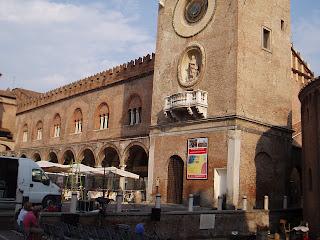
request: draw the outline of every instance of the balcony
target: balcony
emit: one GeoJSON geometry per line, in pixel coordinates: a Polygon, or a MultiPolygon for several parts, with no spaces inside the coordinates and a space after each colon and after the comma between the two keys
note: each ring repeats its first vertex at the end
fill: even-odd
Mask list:
{"type": "Polygon", "coordinates": [[[207,100],[207,92],[200,90],[195,90],[193,91],[188,91],[174,94],[165,98],[165,102],[164,113],[167,118],[180,121],[183,120],[187,120],[203,118],[207,118],[207,109],[208,105],[207,100]]]}

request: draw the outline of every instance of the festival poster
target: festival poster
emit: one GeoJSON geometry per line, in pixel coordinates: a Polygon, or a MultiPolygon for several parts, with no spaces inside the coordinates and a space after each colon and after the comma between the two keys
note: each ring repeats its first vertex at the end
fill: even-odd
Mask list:
{"type": "Polygon", "coordinates": [[[193,139],[189,139],[188,142],[188,152],[187,173],[187,179],[190,180],[205,180],[208,178],[207,163],[207,159],[208,139],[206,138],[195,138],[193,139]]]}

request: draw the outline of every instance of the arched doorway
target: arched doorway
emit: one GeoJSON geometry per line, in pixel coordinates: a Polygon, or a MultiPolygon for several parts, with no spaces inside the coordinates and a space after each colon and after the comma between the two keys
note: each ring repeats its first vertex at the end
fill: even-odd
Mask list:
{"type": "Polygon", "coordinates": [[[170,156],[168,167],[168,175],[167,196],[167,202],[169,203],[180,204],[182,203],[183,195],[183,188],[184,168],[184,162],[179,156],[175,155],[171,157],[170,156]]]}
{"type": "Polygon", "coordinates": [[[27,157],[24,153],[23,155],[22,153],[21,158],[27,158],[27,157]]]}
{"type": "Polygon", "coordinates": [[[53,152],[50,152],[49,155],[49,162],[56,163],[58,163],[58,159],[57,155],[53,152]]]}
{"type": "Polygon", "coordinates": [[[120,164],[120,161],[119,156],[117,150],[112,147],[106,147],[100,154],[100,159],[102,159],[101,164],[102,166],[109,167],[115,167],[119,168],[120,164]]]}
{"type": "Polygon", "coordinates": [[[72,163],[75,160],[73,152],[70,150],[68,150],[64,153],[63,158],[63,163],[64,165],[68,165],[72,163]]]}
{"type": "Polygon", "coordinates": [[[41,157],[39,153],[35,153],[33,156],[33,160],[37,162],[40,161],[41,161],[41,157]]]}
{"type": "Polygon", "coordinates": [[[95,158],[93,152],[89,149],[85,149],[81,155],[81,163],[87,166],[94,167],[95,167],[95,158]]]}
{"type": "Polygon", "coordinates": [[[136,145],[134,145],[130,147],[126,153],[127,157],[126,166],[125,170],[139,175],[140,177],[139,182],[138,180],[132,181],[126,180],[126,189],[131,190],[139,190],[143,192],[142,200],[146,200],[146,191],[148,180],[148,155],[142,146],[136,145]]]}

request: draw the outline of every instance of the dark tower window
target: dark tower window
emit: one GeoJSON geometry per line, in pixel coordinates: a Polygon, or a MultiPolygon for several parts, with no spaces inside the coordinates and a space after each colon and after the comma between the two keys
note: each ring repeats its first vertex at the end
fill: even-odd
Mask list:
{"type": "Polygon", "coordinates": [[[271,30],[267,29],[268,28],[263,27],[262,32],[262,45],[263,49],[270,51],[271,51],[271,30]]]}

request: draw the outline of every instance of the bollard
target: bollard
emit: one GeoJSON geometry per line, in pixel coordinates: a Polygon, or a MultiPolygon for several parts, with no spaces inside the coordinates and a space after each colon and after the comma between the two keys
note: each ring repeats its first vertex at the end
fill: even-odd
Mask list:
{"type": "Polygon", "coordinates": [[[70,208],[70,212],[72,213],[76,213],[77,205],[77,199],[78,201],[77,196],[77,192],[72,192],[71,201],[70,208]]]}
{"type": "Polygon", "coordinates": [[[193,194],[189,194],[188,211],[191,212],[193,211],[193,203],[194,197],[193,199],[193,194]]]}
{"type": "Polygon", "coordinates": [[[220,195],[218,198],[218,210],[222,210],[223,200],[223,199],[220,195]]]}
{"type": "Polygon", "coordinates": [[[269,198],[266,194],[266,196],[264,196],[264,210],[269,210],[269,198]]]}
{"type": "Polygon", "coordinates": [[[247,196],[243,196],[243,206],[242,210],[245,211],[247,211],[247,196]]]}
{"type": "Polygon", "coordinates": [[[288,204],[287,197],[288,196],[284,196],[283,203],[283,209],[287,209],[288,204]]]}
{"type": "Polygon", "coordinates": [[[159,193],[157,194],[156,195],[156,199],[155,208],[160,209],[161,207],[161,194],[159,193]]]}
{"type": "Polygon", "coordinates": [[[122,193],[118,193],[116,197],[116,212],[120,212],[122,211],[122,207],[123,195],[122,193]]]}

